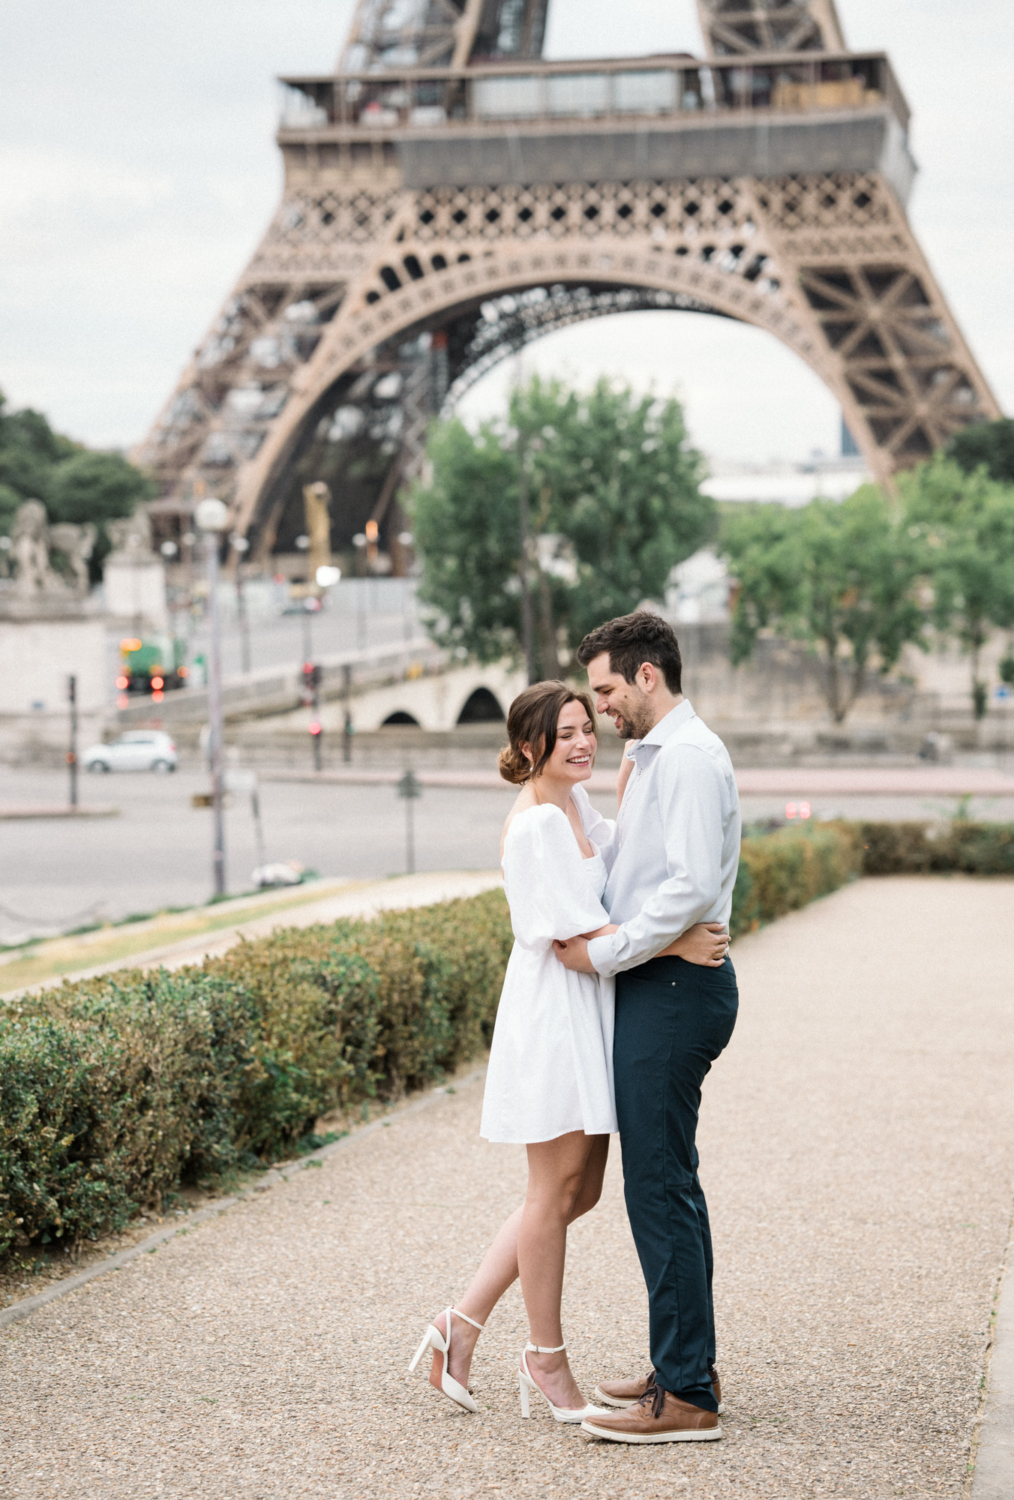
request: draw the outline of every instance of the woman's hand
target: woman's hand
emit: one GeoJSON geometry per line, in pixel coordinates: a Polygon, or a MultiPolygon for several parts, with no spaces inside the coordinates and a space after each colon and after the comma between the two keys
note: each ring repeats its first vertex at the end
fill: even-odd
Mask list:
{"type": "Polygon", "coordinates": [[[677,939],[655,956],[679,956],[691,963],[703,966],[716,967],[721,966],[727,956],[730,940],[726,927],[722,923],[713,922],[702,924],[696,924],[688,929],[677,939]]]}

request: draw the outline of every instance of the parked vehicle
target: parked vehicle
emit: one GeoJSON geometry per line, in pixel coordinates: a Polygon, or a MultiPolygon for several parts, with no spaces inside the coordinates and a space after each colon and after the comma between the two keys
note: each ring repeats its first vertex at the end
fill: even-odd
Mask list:
{"type": "Polygon", "coordinates": [[[121,693],[153,693],[159,695],[158,702],[165,691],[183,687],[189,674],[185,660],[186,643],[182,640],[163,634],[146,638],[126,638],[120,641],[120,662],[116,679],[117,690],[121,693]]]}
{"type": "Polygon", "coordinates": [[[85,769],[92,772],[102,772],[140,770],[168,773],[177,769],[177,747],[168,733],[151,730],[126,731],[111,743],[90,746],[82,756],[85,769]]]}

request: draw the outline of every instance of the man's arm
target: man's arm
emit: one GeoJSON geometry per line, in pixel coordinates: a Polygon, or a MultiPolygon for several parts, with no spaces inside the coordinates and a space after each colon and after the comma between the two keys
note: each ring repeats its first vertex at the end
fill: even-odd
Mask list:
{"type": "Polygon", "coordinates": [[[608,976],[636,966],[652,958],[689,927],[702,920],[714,906],[721,892],[721,861],[724,837],[723,824],[724,791],[721,770],[709,754],[695,745],[681,744],[668,753],[659,751],[658,794],[668,875],[637,916],[622,924],[615,934],[595,938],[587,945],[587,960],[598,973],[608,976]]]}

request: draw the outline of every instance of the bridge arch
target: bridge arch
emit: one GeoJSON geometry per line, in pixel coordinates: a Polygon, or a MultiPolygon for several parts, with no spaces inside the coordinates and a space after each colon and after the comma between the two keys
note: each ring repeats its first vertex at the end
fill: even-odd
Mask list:
{"type": "Polygon", "coordinates": [[[481,684],[468,695],[456,717],[456,725],[462,725],[480,723],[504,723],[506,716],[498,697],[487,687],[481,684]]]}

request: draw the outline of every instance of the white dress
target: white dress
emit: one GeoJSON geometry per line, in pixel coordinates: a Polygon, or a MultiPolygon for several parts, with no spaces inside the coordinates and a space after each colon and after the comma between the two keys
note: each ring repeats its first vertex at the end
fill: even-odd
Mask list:
{"type": "Polygon", "coordinates": [[[617,1131],[612,1064],[614,981],[568,970],[556,957],[551,943],[596,929],[610,920],[601,902],[615,827],[593,809],[583,787],[577,786],[572,795],[595,855],[584,859],[566,814],[554,804],[537,805],[515,816],[506,836],[502,866],[515,939],[498,1008],[485,1089],[480,1135],[494,1143],[532,1143],[553,1139],[565,1133],[608,1134],[617,1131]]]}

